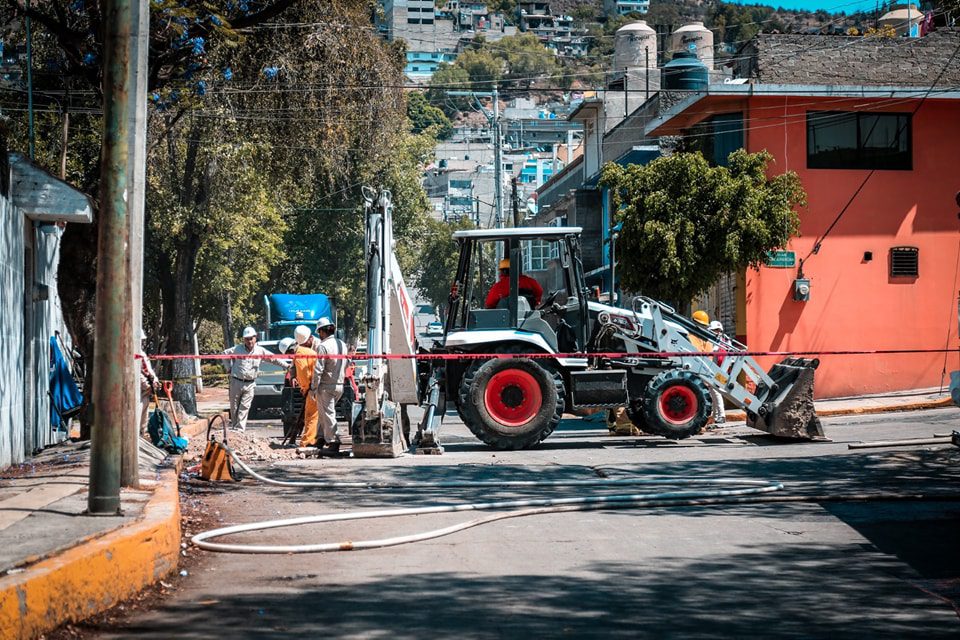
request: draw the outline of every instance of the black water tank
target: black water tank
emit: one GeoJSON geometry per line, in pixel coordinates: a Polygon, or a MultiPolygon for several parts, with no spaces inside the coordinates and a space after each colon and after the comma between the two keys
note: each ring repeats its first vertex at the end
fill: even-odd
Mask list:
{"type": "Polygon", "coordinates": [[[705,89],[708,84],[708,70],[705,64],[700,61],[693,51],[675,53],[672,60],[662,67],[662,88],[669,90],[699,91],[705,89]]]}

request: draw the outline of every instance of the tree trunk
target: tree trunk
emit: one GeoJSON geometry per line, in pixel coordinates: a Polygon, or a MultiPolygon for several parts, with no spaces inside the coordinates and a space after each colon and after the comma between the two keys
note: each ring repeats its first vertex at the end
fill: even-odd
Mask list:
{"type": "Polygon", "coordinates": [[[224,349],[230,348],[234,343],[234,328],[232,314],[232,297],[229,291],[225,291],[221,298],[221,317],[223,333],[223,339],[224,349]]]}
{"type": "MultiPolygon", "coordinates": [[[[193,354],[194,325],[192,309],[194,278],[198,256],[204,240],[205,230],[191,220],[175,245],[172,273],[172,278],[165,278],[166,283],[160,283],[163,294],[165,334],[168,338],[167,353],[174,355],[193,354]]],[[[208,208],[213,182],[217,168],[216,159],[207,158],[202,175],[197,176],[199,142],[203,135],[200,125],[194,124],[191,128],[185,157],[180,196],[180,204],[199,212],[208,208]]],[[[193,359],[184,358],[172,360],[170,370],[174,385],[173,397],[179,401],[187,414],[196,415],[197,411],[195,387],[193,383],[194,368],[193,359]]],[[[166,267],[170,266],[169,256],[165,256],[166,267]]],[[[176,171],[172,165],[171,172],[176,171]]]]}

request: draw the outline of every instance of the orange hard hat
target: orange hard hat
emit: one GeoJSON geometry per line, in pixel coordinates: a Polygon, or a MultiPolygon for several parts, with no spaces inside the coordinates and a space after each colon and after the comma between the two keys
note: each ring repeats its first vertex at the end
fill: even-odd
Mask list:
{"type": "Polygon", "coordinates": [[[510,262],[509,258],[504,258],[499,261],[499,269],[509,269],[510,267],[510,262]]]}

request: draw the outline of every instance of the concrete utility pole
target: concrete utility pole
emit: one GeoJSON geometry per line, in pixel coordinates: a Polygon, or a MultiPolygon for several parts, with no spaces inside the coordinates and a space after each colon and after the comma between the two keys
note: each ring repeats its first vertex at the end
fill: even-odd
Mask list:
{"type": "Polygon", "coordinates": [[[495,227],[500,228],[504,227],[503,194],[502,138],[500,126],[499,99],[498,90],[495,86],[491,92],[463,91],[447,91],[448,96],[469,96],[475,99],[479,109],[485,116],[491,125],[494,150],[494,178],[495,186],[494,203],[495,227]],[[491,96],[493,103],[492,114],[487,112],[477,98],[479,96],[491,96]]]}
{"type": "Polygon", "coordinates": [[[521,227],[521,218],[519,208],[518,181],[517,177],[512,177],[512,201],[513,223],[513,227],[521,227]]]}
{"type": "Polygon", "coordinates": [[[133,358],[131,333],[130,262],[127,253],[130,235],[127,205],[129,134],[129,74],[134,26],[133,0],[106,0],[103,5],[104,23],[104,105],[103,144],[100,189],[101,204],[99,213],[95,343],[93,361],[94,383],[92,397],[94,424],[92,430],[88,513],[95,515],[112,515],[120,512],[122,427],[132,413],[127,407],[131,397],[130,362],[133,358]]]}
{"type": "Polygon", "coordinates": [[[495,86],[492,92],[493,106],[493,118],[492,122],[494,142],[494,158],[495,165],[494,169],[495,189],[495,203],[496,226],[500,228],[504,227],[503,206],[502,143],[500,126],[499,107],[498,90],[495,86]]]}
{"type": "MultiPolygon", "coordinates": [[[[130,234],[129,257],[132,323],[129,348],[136,354],[141,347],[142,318],[144,217],[147,111],[147,88],[149,33],[149,3],[134,1],[131,7],[132,19],[132,31],[130,35],[130,63],[127,69],[127,86],[129,90],[126,118],[128,123],[129,143],[127,170],[128,178],[127,199],[130,234]]],[[[126,407],[126,420],[122,435],[121,484],[134,489],[139,486],[139,390],[140,362],[130,357],[127,389],[131,396],[126,407]]]]}

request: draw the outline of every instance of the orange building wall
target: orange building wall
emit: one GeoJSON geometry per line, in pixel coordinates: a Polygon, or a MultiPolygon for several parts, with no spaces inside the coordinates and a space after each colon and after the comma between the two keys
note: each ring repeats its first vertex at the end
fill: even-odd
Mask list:
{"type": "MultiPolygon", "coordinates": [[[[796,269],[763,268],[746,272],[746,338],[752,350],[851,350],[944,348],[949,333],[949,347],[957,350],[957,273],[960,227],[955,195],[960,188],[960,101],[929,100],[923,103],[912,123],[913,171],[876,171],[815,254],[804,263],[804,273],[811,281],[810,302],[795,302],[792,297],[796,269]],[[902,245],[919,246],[919,278],[889,278],[889,248],[902,245]],[[864,251],[873,251],[873,261],[864,262],[864,251]]],[[[745,146],[751,153],[765,149],[775,156],[770,172],[797,171],[808,195],[808,207],[800,210],[802,235],[789,243],[799,260],[809,254],[815,242],[852,197],[869,171],[806,169],[806,110],[863,110],[869,99],[847,100],[796,96],[751,98],[745,114],[745,146]]],[[[823,356],[816,378],[816,397],[828,397],[939,386],[945,358],[943,354],[823,356]]],[[[875,110],[913,112],[919,101],[889,103],[875,110]]],[[[960,369],[960,358],[955,351],[946,361],[946,371],[960,369]]]]}

